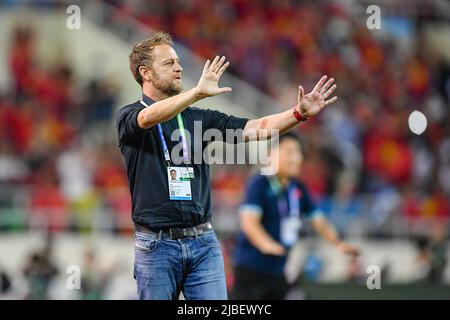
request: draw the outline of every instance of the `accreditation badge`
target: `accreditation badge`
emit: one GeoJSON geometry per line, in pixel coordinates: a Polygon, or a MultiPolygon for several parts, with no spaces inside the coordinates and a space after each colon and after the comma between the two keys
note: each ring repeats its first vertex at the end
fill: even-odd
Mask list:
{"type": "Polygon", "coordinates": [[[301,225],[301,221],[299,217],[297,216],[289,216],[281,219],[280,228],[280,239],[282,243],[286,246],[292,246],[297,241],[299,232],[301,225]]]}
{"type": "Polygon", "coordinates": [[[191,185],[191,181],[194,177],[194,172],[192,167],[167,167],[168,180],[169,194],[169,200],[192,200],[191,185]]]}

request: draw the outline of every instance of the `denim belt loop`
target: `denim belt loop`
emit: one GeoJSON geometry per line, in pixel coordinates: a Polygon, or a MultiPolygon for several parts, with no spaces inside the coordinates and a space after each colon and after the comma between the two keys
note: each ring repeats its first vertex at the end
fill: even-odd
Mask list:
{"type": "Polygon", "coordinates": [[[158,236],[158,240],[161,240],[162,238],[163,231],[162,228],[159,232],[158,236]]]}

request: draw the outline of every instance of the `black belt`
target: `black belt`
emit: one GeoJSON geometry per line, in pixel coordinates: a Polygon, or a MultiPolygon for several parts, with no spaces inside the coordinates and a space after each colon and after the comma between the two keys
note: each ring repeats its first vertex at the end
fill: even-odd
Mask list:
{"type": "MultiPolygon", "coordinates": [[[[168,236],[172,239],[181,239],[187,237],[194,237],[202,234],[208,231],[213,229],[212,225],[210,221],[193,227],[185,228],[172,228],[162,231],[162,236],[168,236]]],[[[145,233],[153,235],[159,235],[161,232],[156,232],[140,224],[134,223],[135,229],[136,231],[145,233]]]]}

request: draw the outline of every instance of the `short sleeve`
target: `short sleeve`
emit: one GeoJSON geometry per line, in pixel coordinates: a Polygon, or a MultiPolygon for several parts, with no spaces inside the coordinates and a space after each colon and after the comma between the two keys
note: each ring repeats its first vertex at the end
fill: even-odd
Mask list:
{"type": "MultiPolygon", "coordinates": [[[[245,126],[249,119],[245,118],[241,118],[226,114],[216,110],[207,109],[203,111],[203,120],[206,131],[208,129],[218,129],[222,134],[225,140],[227,129],[244,129],[245,126]]],[[[243,142],[239,138],[237,142],[243,142]]]]}
{"type": "Polygon", "coordinates": [[[244,200],[241,205],[239,209],[239,213],[246,212],[261,215],[263,214],[263,207],[264,199],[266,192],[266,184],[263,176],[256,176],[251,178],[248,184],[247,184],[245,196],[244,200]]]}
{"type": "Polygon", "coordinates": [[[311,197],[307,189],[304,185],[300,185],[300,189],[302,193],[300,207],[301,205],[301,212],[307,219],[311,219],[315,218],[319,216],[323,216],[323,211],[317,207],[317,206],[311,197]]]}
{"type": "Polygon", "coordinates": [[[136,139],[142,135],[145,131],[144,129],[140,128],[138,124],[137,119],[139,112],[146,106],[140,105],[129,105],[122,108],[117,112],[116,119],[116,127],[118,132],[118,136],[119,144],[130,142],[136,139]]]}

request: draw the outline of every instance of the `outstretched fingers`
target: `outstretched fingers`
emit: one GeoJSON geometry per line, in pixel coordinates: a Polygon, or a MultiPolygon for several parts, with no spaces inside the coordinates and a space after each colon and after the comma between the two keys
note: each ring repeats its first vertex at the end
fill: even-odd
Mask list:
{"type": "Polygon", "coordinates": [[[207,72],[209,70],[210,64],[210,60],[208,59],[205,64],[204,66],[203,73],[203,74],[207,72]]]}
{"type": "Polygon", "coordinates": [[[334,97],[330,99],[325,101],[324,104],[324,106],[326,106],[336,101],[337,100],[337,96],[334,96],[334,97]]]}
{"type": "Polygon", "coordinates": [[[304,96],[304,88],[301,86],[299,86],[298,99],[297,99],[299,103],[300,101],[304,96]]]}
{"type": "Polygon", "coordinates": [[[209,59],[206,63],[203,70],[203,73],[210,72],[216,73],[217,75],[221,76],[229,65],[229,61],[225,63],[227,57],[223,56],[221,58],[218,54],[211,63],[210,63],[209,59]]]}
{"type": "Polygon", "coordinates": [[[220,78],[225,71],[229,65],[230,64],[228,61],[219,69],[218,74],[218,75],[220,78]]]}
{"type": "Polygon", "coordinates": [[[322,87],[327,79],[327,77],[325,74],[319,81],[314,88],[312,92],[319,92],[322,87]]]}
{"type": "Polygon", "coordinates": [[[332,84],[334,82],[334,78],[330,78],[320,89],[320,93],[324,94],[332,84]]]}
{"type": "MultiPolygon", "coordinates": [[[[335,78],[330,78],[327,82],[326,80],[327,76],[323,76],[317,84],[313,91],[317,94],[322,94],[324,99],[327,99],[334,92],[338,85],[334,84],[333,85],[334,79],[335,78]]],[[[336,101],[337,100],[337,96],[335,96],[330,99],[324,101],[322,108],[336,101]]]]}
{"type": "Polygon", "coordinates": [[[220,69],[225,61],[225,56],[222,56],[215,66],[215,69],[214,67],[213,72],[218,73],[220,69]]]}
{"type": "Polygon", "coordinates": [[[215,70],[217,63],[218,63],[220,58],[218,54],[214,59],[209,67],[209,71],[215,72],[213,71],[215,70]]]}
{"type": "Polygon", "coordinates": [[[334,91],[337,87],[337,86],[335,83],[333,86],[323,93],[323,95],[325,99],[329,97],[334,91]]]}
{"type": "Polygon", "coordinates": [[[222,93],[231,92],[232,90],[232,88],[230,87],[221,87],[223,88],[219,88],[220,93],[222,93]]]}

